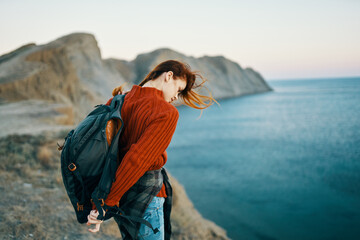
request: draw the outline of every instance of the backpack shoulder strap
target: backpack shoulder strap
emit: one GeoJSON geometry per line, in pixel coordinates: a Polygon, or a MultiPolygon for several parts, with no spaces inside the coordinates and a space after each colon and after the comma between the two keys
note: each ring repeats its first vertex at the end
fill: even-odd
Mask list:
{"type": "Polygon", "coordinates": [[[109,119],[115,119],[121,121],[121,126],[112,140],[106,159],[104,167],[103,172],[98,185],[92,194],[92,198],[95,205],[99,212],[98,219],[103,219],[104,215],[105,215],[102,210],[102,206],[104,205],[104,201],[109,193],[114,179],[116,174],[117,166],[117,158],[118,146],[120,135],[122,131],[123,126],[123,122],[121,116],[121,109],[124,101],[125,95],[116,95],[113,99],[110,105],[111,109],[112,109],[112,113],[109,119]]]}

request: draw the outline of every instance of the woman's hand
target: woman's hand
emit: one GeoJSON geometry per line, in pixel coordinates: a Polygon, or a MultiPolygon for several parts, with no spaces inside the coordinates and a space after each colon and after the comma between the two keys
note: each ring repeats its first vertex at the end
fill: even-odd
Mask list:
{"type": "MultiPolygon", "coordinates": [[[[87,218],[88,218],[88,220],[87,225],[96,224],[95,227],[96,228],[91,229],[93,228],[88,229],[90,232],[95,233],[99,231],[100,229],[100,225],[103,221],[102,220],[98,220],[97,218],[99,214],[100,213],[96,210],[91,210],[91,211],[87,218]]],[[[104,212],[105,214],[105,211],[104,212]]]]}

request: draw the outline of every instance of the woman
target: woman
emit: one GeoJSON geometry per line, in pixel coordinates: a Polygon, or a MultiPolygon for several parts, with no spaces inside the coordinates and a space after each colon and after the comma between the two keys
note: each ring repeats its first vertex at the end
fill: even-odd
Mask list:
{"type": "MultiPolygon", "coordinates": [[[[172,191],[164,166],[167,160],[166,150],[175,131],[179,115],[178,110],[171,104],[179,98],[188,106],[198,109],[205,109],[217,101],[211,95],[207,96],[196,93],[194,89],[202,86],[206,82],[200,74],[193,72],[187,64],[172,59],[158,64],[145,78],[139,85],[133,85],[132,89],[126,93],[121,113],[124,124],[124,128],[119,143],[119,159],[122,159],[116,173],[116,179],[113,183],[109,194],[104,204],[110,207],[117,205],[122,209],[124,215],[143,218],[152,224],[153,229],[144,224],[136,223],[120,215],[113,215],[119,226],[120,231],[124,239],[169,239],[171,232],[170,218],[172,191]],[[200,84],[194,85],[197,75],[203,80],[200,84]]],[[[98,212],[94,209],[88,217],[88,225],[96,224],[96,228],[88,231],[97,232],[102,221],[97,220],[98,212]]],[[[122,86],[113,89],[113,96],[123,92],[122,86]]],[[[107,102],[108,106],[112,99],[107,102]]]]}

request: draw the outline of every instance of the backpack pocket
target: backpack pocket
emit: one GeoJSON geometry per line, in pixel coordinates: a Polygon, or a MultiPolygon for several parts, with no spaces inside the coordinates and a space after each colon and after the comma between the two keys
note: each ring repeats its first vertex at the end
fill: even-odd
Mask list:
{"type": "Polygon", "coordinates": [[[106,154],[109,148],[104,130],[99,131],[86,142],[85,145],[76,161],[80,172],[82,177],[90,177],[95,176],[103,174],[102,173],[106,158],[106,154]]]}

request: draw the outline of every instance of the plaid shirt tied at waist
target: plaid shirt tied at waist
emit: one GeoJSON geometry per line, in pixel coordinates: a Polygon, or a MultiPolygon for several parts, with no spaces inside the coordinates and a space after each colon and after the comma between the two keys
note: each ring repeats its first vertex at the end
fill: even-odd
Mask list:
{"type": "Polygon", "coordinates": [[[107,219],[113,217],[117,223],[126,240],[129,239],[138,239],[138,235],[141,223],[131,220],[131,218],[142,218],[148,206],[152,200],[160,191],[163,183],[164,184],[167,196],[165,200],[163,208],[164,210],[164,219],[165,239],[169,240],[171,236],[171,227],[170,216],[172,204],[172,188],[165,167],[158,170],[147,171],[124,195],[121,199],[119,204],[120,208],[118,209],[117,213],[121,212],[121,214],[113,214],[114,209],[110,209],[105,217],[107,219]]]}

